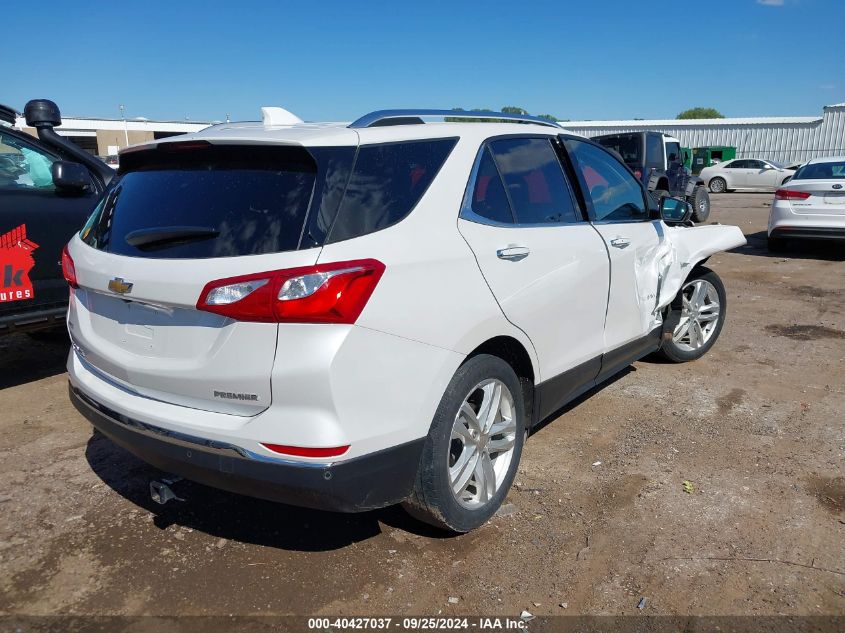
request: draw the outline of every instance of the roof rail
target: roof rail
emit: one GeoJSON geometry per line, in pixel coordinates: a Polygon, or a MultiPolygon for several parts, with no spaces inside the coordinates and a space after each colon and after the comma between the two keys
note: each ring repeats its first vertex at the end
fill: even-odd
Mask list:
{"type": "Polygon", "coordinates": [[[553,127],[561,127],[555,122],[543,118],[526,115],[487,111],[474,111],[426,109],[395,109],[393,110],[380,110],[366,114],[350,124],[348,128],[363,128],[396,125],[417,124],[424,123],[421,117],[434,117],[486,119],[494,119],[498,121],[535,124],[553,127]]]}
{"type": "Polygon", "coordinates": [[[18,116],[21,114],[19,113],[11,107],[0,104],[0,121],[2,121],[14,125],[18,116]]]}

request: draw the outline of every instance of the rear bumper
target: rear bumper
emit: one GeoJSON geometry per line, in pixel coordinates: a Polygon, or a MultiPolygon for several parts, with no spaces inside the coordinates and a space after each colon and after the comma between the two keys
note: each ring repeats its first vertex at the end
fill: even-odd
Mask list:
{"type": "Polygon", "coordinates": [[[795,226],[776,226],[769,231],[769,236],[775,238],[794,238],[807,239],[830,240],[845,240],[845,226],[841,227],[823,227],[795,226]]]}
{"type": "Polygon", "coordinates": [[[829,210],[813,208],[812,209],[802,208],[800,213],[796,213],[789,201],[775,200],[771,209],[768,227],[768,236],[774,238],[786,238],[828,240],[838,240],[845,239],[845,213],[835,213],[829,210]]]}
{"type": "Polygon", "coordinates": [[[424,438],[356,458],[334,463],[304,463],[273,459],[251,453],[234,445],[166,430],[128,417],[105,407],[69,384],[71,402],[96,428],[114,442],[139,458],[157,468],[209,486],[245,495],[311,508],[345,512],[358,512],[387,506],[404,500],[411,492],[425,440],[424,438]]]}

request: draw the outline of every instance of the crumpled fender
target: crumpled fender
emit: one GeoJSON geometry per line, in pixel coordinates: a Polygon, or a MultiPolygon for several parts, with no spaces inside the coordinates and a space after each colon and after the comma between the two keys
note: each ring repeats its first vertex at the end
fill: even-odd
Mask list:
{"type": "Polygon", "coordinates": [[[656,308],[659,310],[670,304],[695,266],[715,253],[732,249],[746,244],[746,239],[739,227],[727,225],[705,225],[694,227],[665,227],[664,236],[659,247],[660,252],[655,259],[657,270],[651,271],[658,275],[658,292],[656,308]]]}

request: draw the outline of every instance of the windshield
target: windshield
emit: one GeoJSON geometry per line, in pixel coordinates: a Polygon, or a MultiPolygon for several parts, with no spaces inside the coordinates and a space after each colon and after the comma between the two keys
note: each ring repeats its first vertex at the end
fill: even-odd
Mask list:
{"type": "Polygon", "coordinates": [[[845,160],[836,161],[813,163],[806,164],[799,169],[791,180],[810,180],[845,179],[845,160]]]}

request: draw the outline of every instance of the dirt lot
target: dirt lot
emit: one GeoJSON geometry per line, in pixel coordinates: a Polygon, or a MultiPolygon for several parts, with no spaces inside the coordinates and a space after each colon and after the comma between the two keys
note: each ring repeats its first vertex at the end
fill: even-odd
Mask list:
{"type": "Polygon", "coordinates": [[[361,515],[336,515],[292,508],[219,492],[184,481],[175,488],[187,500],[160,507],[149,501],[148,482],[159,474],[97,435],[66,400],[65,343],[35,342],[20,334],[0,340],[0,613],[13,614],[480,614],[657,614],[845,614],[845,250],[842,245],[815,245],[774,257],[766,252],[764,231],[771,195],[733,194],[714,196],[713,221],[738,224],[749,238],[749,246],[713,258],[709,264],[726,279],[730,315],[720,341],[705,359],[683,366],[644,360],[573,405],[558,419],[536,431],[526,447],[516,484],[503,514],[474,533],[454,538],[427,530],[395,508],[361,515]]]}

